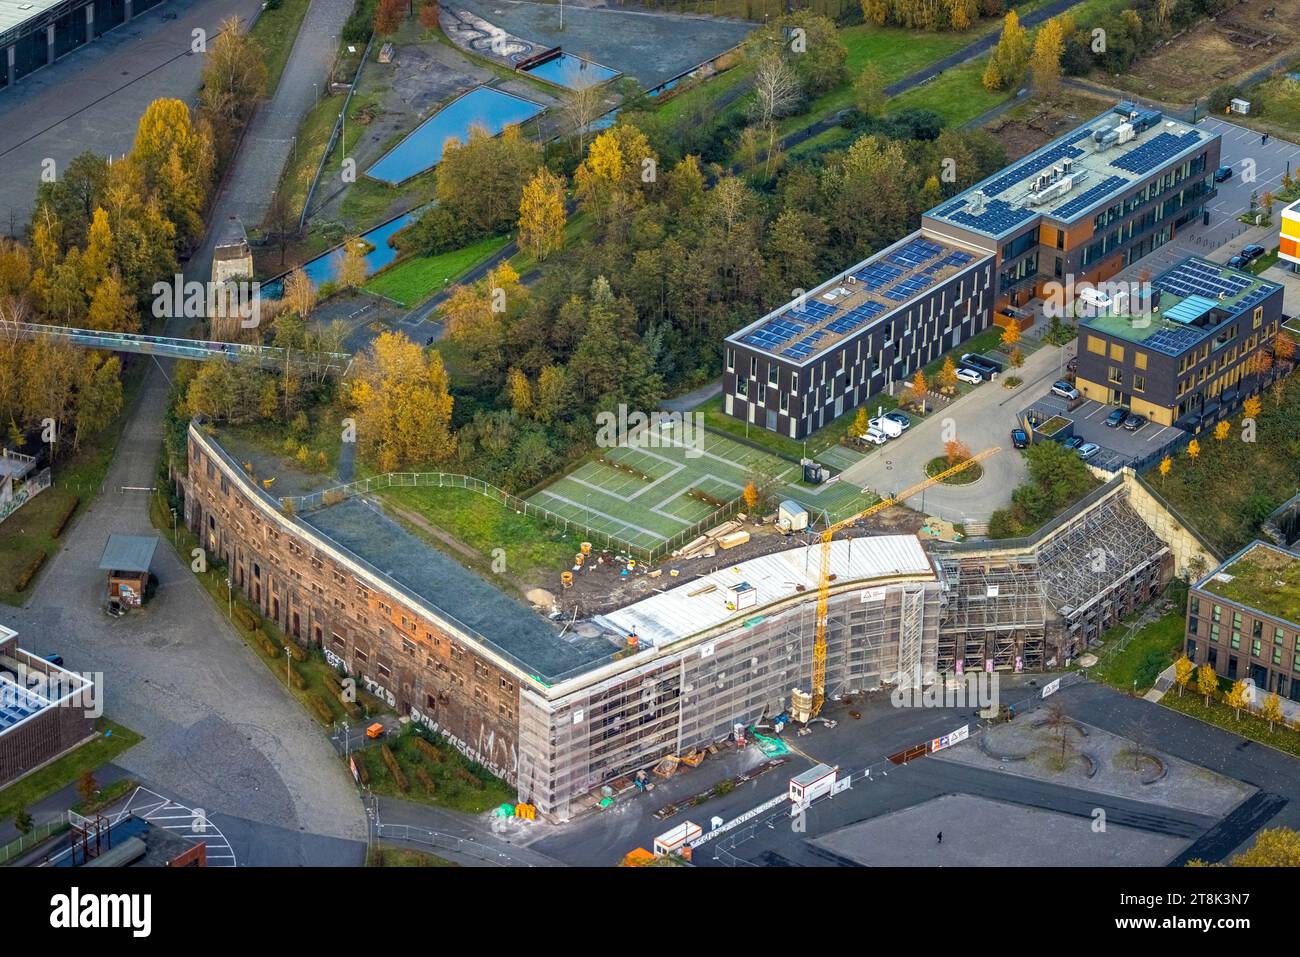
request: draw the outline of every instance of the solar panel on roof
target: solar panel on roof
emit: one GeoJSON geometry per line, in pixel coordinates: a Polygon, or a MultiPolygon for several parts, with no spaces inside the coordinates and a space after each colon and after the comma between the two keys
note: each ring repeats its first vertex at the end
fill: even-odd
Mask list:
{"type": "Polygon", "coordinates": [[[1032,210],[1012,205],[1000,199],[992,199],[986,201],[983,211],[977,215],[961,210],[947,217],[953,222],[959,225],[966,225],[983,232],[999,235],[1032,218],[1035,214],[1032,210]]]}
{"type": "Polygon", "coordinates": [[[1053,215],[1061,219],[1066,219],[1086,209],[1106,195],[1129,182],[1126,178],[1118,176],[1111,176],[1087,190],[1072,198],[1056,210],[1053,215]]]}
{"type": "Polygon", "coordinates": [[[1113,160],[1110,165],[1137,174],[1144,174],[1166,162],[1200,140],[1201,136],[1199,131],[1191,130],[1180,135],[1163,131],[1148,141],[1113,160]]]}
{"type": "Polygon", "coordinates": [[[995,196],[1004,192],[1030,177],[1050,168],[1061,160],[1067,158],[1076,158],[1083,155],[1084,151],[1073,144],[1087,135],[1088,131],[1081,131],[1032,158],[1019,164],[997,179],[987,183],[983,188],[986,194],[995,196]]]}

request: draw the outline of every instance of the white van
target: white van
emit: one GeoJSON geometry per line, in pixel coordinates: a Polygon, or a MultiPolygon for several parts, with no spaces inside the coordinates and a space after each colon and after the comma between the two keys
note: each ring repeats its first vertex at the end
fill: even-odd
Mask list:
{"type": "Polygon", "coordinates": [[[903,427],[899,422],[884,416],[869,419],[869,423],[870,428],[878,431],[890,438],[895,438],[901,435],[903,431],[903,427]]]}

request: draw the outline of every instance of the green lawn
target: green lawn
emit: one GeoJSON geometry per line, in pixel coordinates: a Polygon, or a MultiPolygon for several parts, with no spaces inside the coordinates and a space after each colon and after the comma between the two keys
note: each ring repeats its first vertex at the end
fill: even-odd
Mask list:
{"type": "Polygon", "coordinates": [[[445,288],[466,272],[499,251],[510,240],[505,235],[487,238],[467,247],[432,256],[408,258],[382,271],[368,281],[362,289],[388,297],[407,307],[412,307],[445,288]]]}
{"type": "Polygon", "coordinates": [[[1175,600],[1175,607],[1171,611],[1140,629],[1122,649],[1110,650],[1119,639],[1129,631],[1129,624],[1123,623],[1109,630],[1104,637],[1098,663],[1088,672],[1091,677],[1121,690],[1142,692],[1151,687],[1160,673],[1171,664],[1181,652],[1185,635],[1186,621],[1184,606],[1175,600]]]}
{"type": "Polygon", "coordinates": [[[422,735],[409,728],[398,737],[385,741],[405,779],[406,789],[392,774],[382,755],[382,746],[375,745],[353,753],[358,765],[364,764],[368,786],[377,794],[397,797],[472,814],[479,814],[516,799],[516,793],[484,768],[461,755],[435,735],[422,735]],[[432,747],[436,757],[416,742],[421,738],[432,747]]]}
{"type": "Polygon", "coordinates": [[[988,59],[983,57],[945,71],[937,78],[921,86],[903,93],[889,101],[888,113],[908,108],[928,109],[942,116],[949,126],[960,126],[976,118],[1014,95],[1014,91],[988,91],[983,87],[982,78],[988,59]]]}
{"type": "MultiPolygon", "coordinates": [[[[539,518],[522,514],[496,500],[472,490],[459,488],[418,487],[381,489],[376,494],[396,507],[414,512],[434,526],[448,533],[479,556],[479,561],[471,563],[482,576],[504,587],[525,583],[556,582],[560,572],[570,567],[583,538],[576,530],[568,532],[539,518]],[[493,573],[493,550],[504,549],[505,570],[499,574],[493,573]]],[[[446,546],[423,530],[417,530],[420,536],[443,548],[458,561],[465,562],[469,559],[462,551],[446,546]]]]}
{"type": "Polygon", "coordinates": [[[250,32],[250,36],[255,40],[262,50],[267,68],[267,97],[275,91],[310,4],[310,0],[282,0],[277,9],[264,8],[250,32]]]}
{"type": "Polygon", "coordinates": [[[0,790],[0,820],[10,819],[20,807],[30,808],[43,799],[69,785],[77,782],[85,771],[95,769],[113,760],[141,740],[141,735],[106,718],[100,718],[95,726],[100,735],[30,775],[0,790]]]}

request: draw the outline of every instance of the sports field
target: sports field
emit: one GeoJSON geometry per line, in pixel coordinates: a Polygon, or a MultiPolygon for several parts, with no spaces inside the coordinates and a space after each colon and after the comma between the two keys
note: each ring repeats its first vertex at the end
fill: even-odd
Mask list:
{"type": "Polygon", "coordinates": [[[824,509],[832,520],[852,513],[868,504],[859,487],[833,482],[815,486],[802,484],[799,465],[715,433],[701,430],[695,434],[704,441],[691,443],[656,435],[658,446],[645,443],[599,450],[584,465],[531,497],[528,501],[568,520],[582,524],[640,548],[651,549],[714,516],[723,505],[740,497],[748,481],[772,488],[772,499],[793,498],[818,515],[824,509]]]}

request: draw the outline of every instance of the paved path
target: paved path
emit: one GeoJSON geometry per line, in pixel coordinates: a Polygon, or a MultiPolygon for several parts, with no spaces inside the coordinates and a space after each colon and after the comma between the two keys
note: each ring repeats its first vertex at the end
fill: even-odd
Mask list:
{"type": "MultiPolygon", "coordinates": [[[[244,138],[236,167],[217,201],[224,218],[211,220],[218,224],[228,215],[238,215],[248,229],[252,229],[263,220],[286,163],[293,154],[299,123],[326,90],[330,70],[337,52],[343,25],[353,8],[353,0],[312,0],[274,96],[259,107],[244,138]]],[[[210,260],[210,245],[204,244],[202,262],[210,260]]]]}

